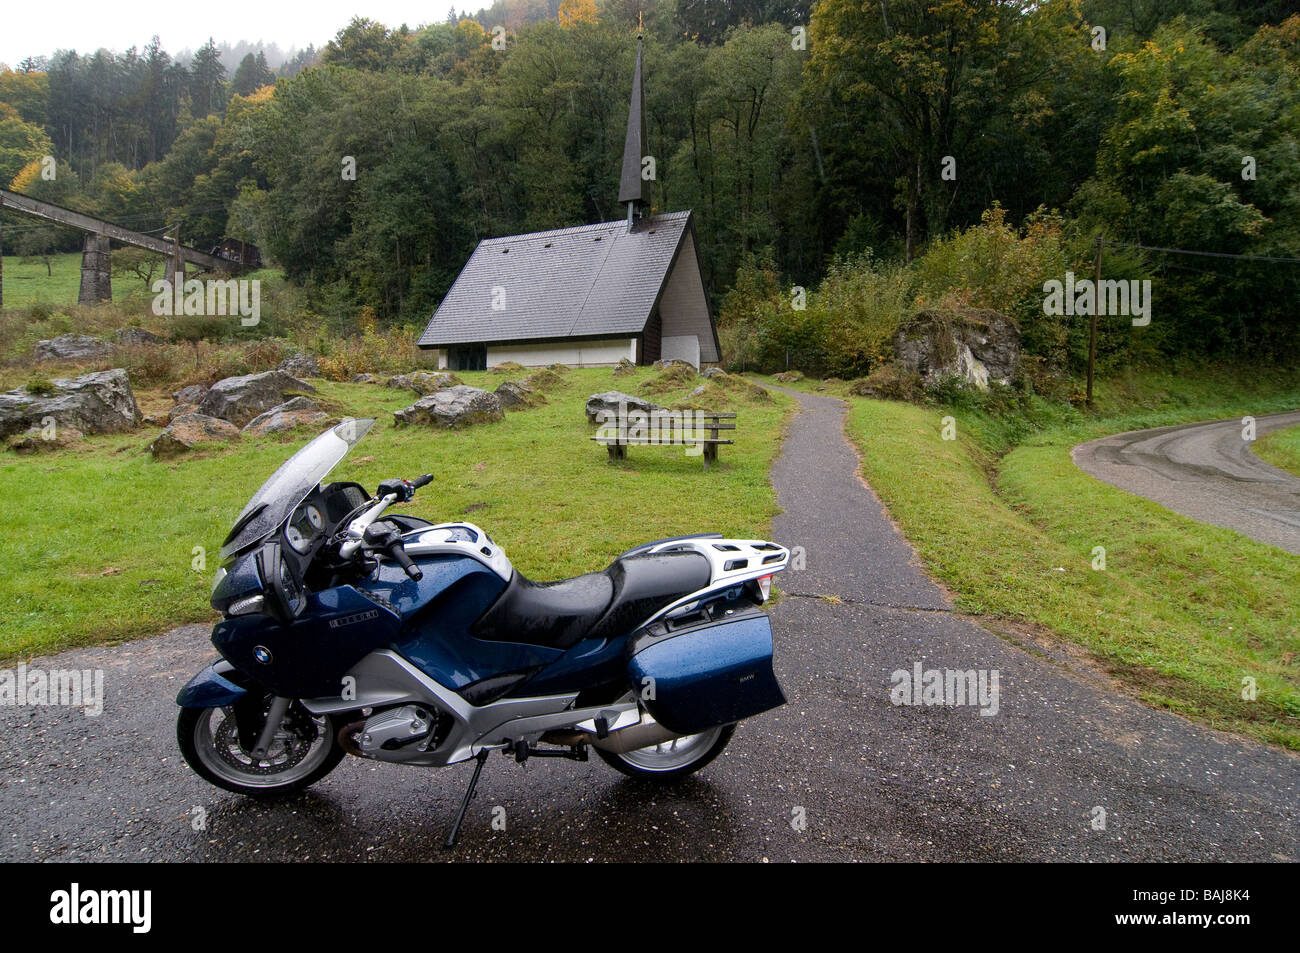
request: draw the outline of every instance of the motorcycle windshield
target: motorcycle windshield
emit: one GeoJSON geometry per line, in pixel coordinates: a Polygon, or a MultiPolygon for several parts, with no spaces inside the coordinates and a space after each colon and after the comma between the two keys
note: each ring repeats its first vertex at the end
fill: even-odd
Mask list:
{"type": "Polygon", "coordinates": [[[318,436],[295,453],[266,481],[241,512],[220,550],[223,559],[259,542],[276,529],[292,514],[305,498],[371,428],[375,421],[371,418],[345,420],[318,436]]]}

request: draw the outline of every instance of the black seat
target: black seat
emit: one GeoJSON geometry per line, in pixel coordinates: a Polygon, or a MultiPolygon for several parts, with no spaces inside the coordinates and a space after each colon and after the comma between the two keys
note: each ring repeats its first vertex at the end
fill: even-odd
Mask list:
{"type": "Polygon", "coordinates": [[[709,561],[694,551],[620,557],[607,570],[551,583],[533,583],[516,570],[505,590],[471,628],[471,635],[483,640],[517,642],[566,649],[586,638],[617,636],[626,632],[668,604],[707,585],[711,577],[709,561]]]}

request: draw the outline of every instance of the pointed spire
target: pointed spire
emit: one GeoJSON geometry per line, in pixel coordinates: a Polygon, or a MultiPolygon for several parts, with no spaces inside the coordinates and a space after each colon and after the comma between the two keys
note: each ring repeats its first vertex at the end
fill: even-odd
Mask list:
{"type": "Polygon", "coordinates": [[[649,190],[642,178],[642,162],[647,146],[644,95],[642,80],[642,39],[639,31],[637,53],[626,136],[618,202],[627,204],[630,220],[634,210],[649,204],[649,190]]]}

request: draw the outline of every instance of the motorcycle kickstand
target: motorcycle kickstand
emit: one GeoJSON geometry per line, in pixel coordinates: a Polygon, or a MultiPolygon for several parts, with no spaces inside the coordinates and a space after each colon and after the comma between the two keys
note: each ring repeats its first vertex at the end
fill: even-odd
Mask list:
{"type": "Polygon", "coordinates": [[[456,818],[444,844],[444,849],[450,849],[454,847],[457,841],[460,828],[470,803],[475,793],[480,774],[489,754],[488,749],[482,749],[476,757],[477,763],[457,814],[456,818]]]}

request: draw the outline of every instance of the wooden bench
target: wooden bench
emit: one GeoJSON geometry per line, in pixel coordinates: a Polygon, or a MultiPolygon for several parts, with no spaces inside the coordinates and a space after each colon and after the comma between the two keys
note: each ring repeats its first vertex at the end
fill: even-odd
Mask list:
{"type": "Polygon", "coordinates": [[[628,445],[689,447],[702,445],[705,468],[717,460],[718,447],[723,444],[734,444],[733,440],[719,437],[720,430],[736,431],[736,413],[689,411],[657,411],[635,416],[613,417],[600,425],[604,433],[598,433],[590,438],[606,447],[611,462],[626,459],[628,445]],[[616,427],[616,434],[610,435],[607,430],[616,427]]]}

